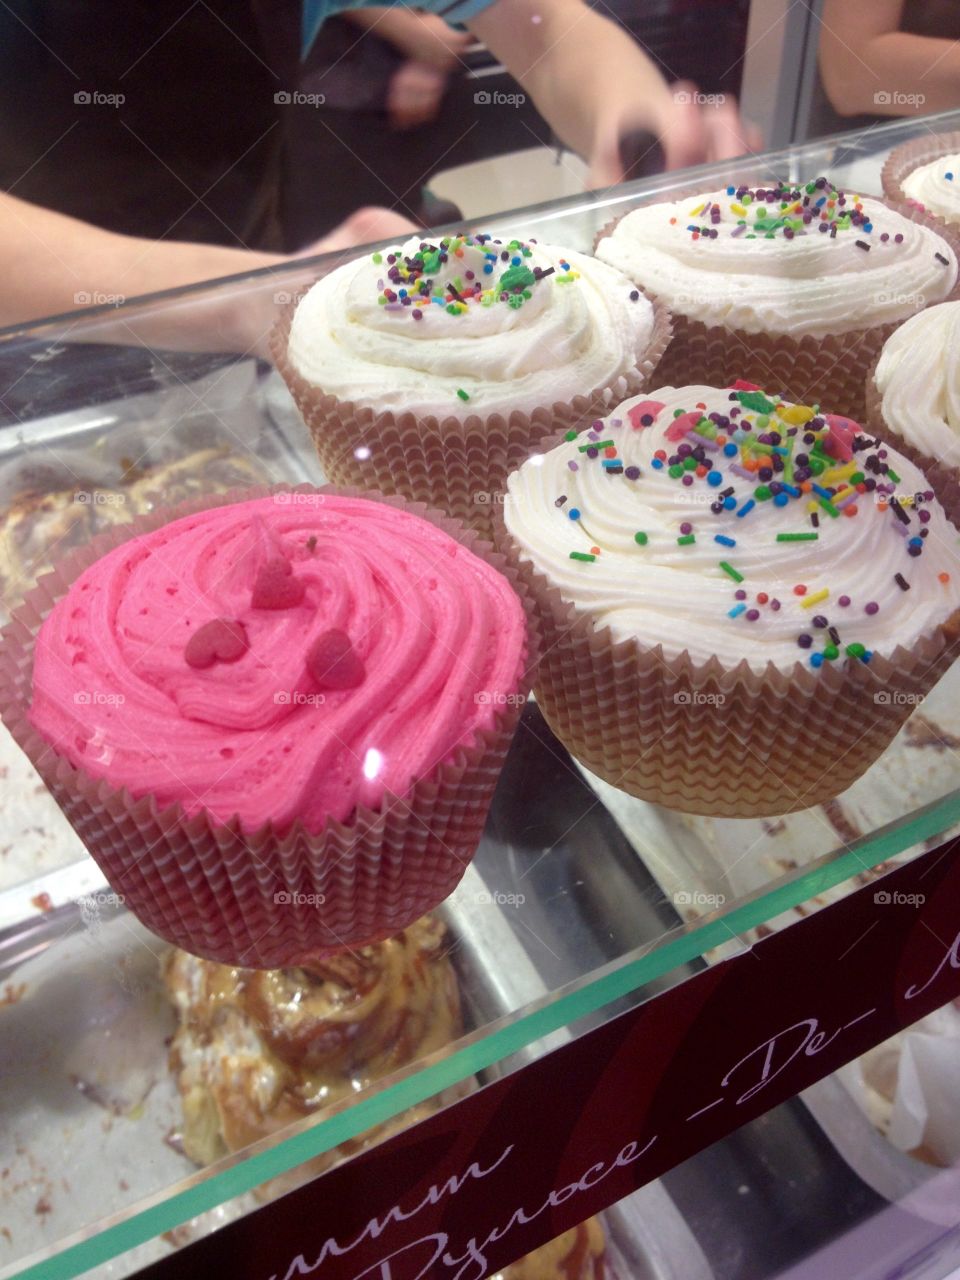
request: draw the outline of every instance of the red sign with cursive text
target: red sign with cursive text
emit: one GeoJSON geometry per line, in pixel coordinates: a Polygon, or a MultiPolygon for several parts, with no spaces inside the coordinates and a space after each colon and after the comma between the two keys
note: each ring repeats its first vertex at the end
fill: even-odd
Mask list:
{"type": "Polygon", "coordinates": [[[321,1280],[479,1280],[585,1218],[603,1209],[960,993],[960,841],[954,840],[795,925],[606,1023],[346,1164],[141,1272],[142,1280],[297,1280],[305,1276],[321,1280]]]}

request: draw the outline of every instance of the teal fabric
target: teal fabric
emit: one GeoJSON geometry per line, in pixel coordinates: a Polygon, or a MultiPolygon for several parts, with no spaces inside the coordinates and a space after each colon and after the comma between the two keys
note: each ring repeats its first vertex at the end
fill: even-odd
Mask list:
{"type": "MultiPolygon", "coordinates": [[[[343,10],[373,6],[377,4],[403,2],[403,0],[302,0],[301,23],[301,57],[306,58],[326,18],[343,10]]],[[[476,14],[489,6],[494,0],[419,0],[414,7],[435,13],[452,25],[463,24],[476,14]]]]}

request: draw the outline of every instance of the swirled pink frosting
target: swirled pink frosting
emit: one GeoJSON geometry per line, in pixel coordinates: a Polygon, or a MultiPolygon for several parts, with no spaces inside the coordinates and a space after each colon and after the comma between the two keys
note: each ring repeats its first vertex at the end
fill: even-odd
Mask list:
{"type": "Polygon", "coordinates": [[[326,495],[286,493],[191,514],[131,540],[103,556],[79,577],[45,620],[36,642],[31,720],[41,735],[76,766],[138,796],[153,793],[162,805],[179,800],[189,815],[203,809],[223,823],[236,814],[247,831],[271,819],[281,830],[298,819],[315,832],[330,818],[346,819],[358,805],[376,807],[387,792],[401,795],[459,747],[471,744],[516,690],[525,654],[526,629],[522,605],[506,578],[439,528],[405,511],[373,501],[326,495]],[[306,656],[329,632],[345,632],[364,674],[352,688],[318,686],[306,656]],[[242,624],[249,646],[240,657],[198,668],[187,663],[184,649],[194,632],[218,617],[242,624]],[[286,608],[253,607],[252,590],[263,567],[283,557],[304,587],[302,603],[286,608]]]}

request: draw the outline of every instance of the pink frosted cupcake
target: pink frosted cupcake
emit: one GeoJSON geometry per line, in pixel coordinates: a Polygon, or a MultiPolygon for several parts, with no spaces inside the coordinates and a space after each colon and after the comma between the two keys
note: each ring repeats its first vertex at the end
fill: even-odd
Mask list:
{"type": "Polygon", "coordinates": [[[129,526],[111,551],[101,539],[84,549],[71,568],[40,581],[9,631],[0,662],[0,706],[7,721],[112,884],[149,928],[189,951],[222,962],[269,968],[393,934],[436,905],[454,889],[476,848],[496,778],[518,714],[529,648],[522,600],[476,539],[452,522],[393,501],[304,488],[154,517],[149,525],[129,526]]]}

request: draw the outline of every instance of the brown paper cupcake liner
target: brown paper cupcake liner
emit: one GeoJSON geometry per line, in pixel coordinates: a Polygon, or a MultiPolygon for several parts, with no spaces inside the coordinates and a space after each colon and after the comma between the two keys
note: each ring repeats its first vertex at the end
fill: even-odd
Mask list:
{"type": "Polygon", "coordinates": [[[204,810],[188,817],[179,803],[162,808],[152,794],[137,798],[77,768],[47,744],[29,721],[34,645],[43,620],[83,570],[113,547],[189,513],[282,492],[346,494],[413,510],[504,573],[519,596],[527,615],[527,646],[517,692],[525,695],[538,652],[539,636],[530,595],[517,572],[475,534],[440,513],[395,497],[303,485],[279,485],[238,490],[187,502],[114,527],[64,557],[56,569],[39,580],[0,637],[0,716],[36,768],[113,888],[147,927],[176,946],[210,960],[256,968],[282,967],[389,937],[438,905],[455,889],[477,848],[499,774],[522,708],[522,697],[495,709],[495,724],[415,783],[405,796],[387,796],[377,808],[358,807],[347,822],[331,821],[317,834],[299,824],[280,834],[269,820],[254,832],[242,832],[237,818],[223,825],[204,810]]]}
{"type": "Polygon", "coordinates": [[[906,194],[902,185],[904,179],[915,169],[939,158],[960,151],[960,130],[939,134],[934,134],[912,139],[893,149],[885,162],[881,172],[882,190],[889,201],[917,206],[918,202],[906,194]]]}
{"type": "Polygon", "coordinates": [[[667,659],[661,646],[648,647],[633,639],[616,643],[608,627],[598,628],[587,614],[578,611],[533,565],[498,515],[497,541],[535,599],[541,626],[541,658],[534,686],[535,697],[551,729],[573,755],[602,779],[638,798],[684,812],[719,817],[774,817],[823,803],[850,787],[887,747],[913,709],[960,653],[960,610],[910,649],[899,648],[888,658],[832,663],[815,672],[799,662],[788,672],[769,664],[763,673],[754,672],[745,661],[730,669],[715,658],[699,664],[686,651],[667,659]]]}
{"type": "Polygon", "coordinates": [[[865,420],[867,428],[887,441],[922,471],[937,499],[954,525],[960,528],[960,465],[946,463],[926,453],[908,441],[887,423],[883,414],[882,397],[876,382],[876,370],[880,357],[879,353],[866,379],[865,390],[866,411],[865,420]]]}
{"type": "Polygon", "coordinates": [[[633,367],[608,386],[525,413],[437,417],[374,411],[327,394],[301,377],[287,358],[287,342],[298,299],[286,306],[271,336],[272,355],[311,433],[325,476],[334,483],[374,489],[436,506],[490,539],[493,529],[492,508],[500,502],[507,476],[525,459],[538,438],[555,429],[581,429],[614,405],[647,387],[672,335],[670,314],[662,304],[655,304],[653,337],[633,367]]]}
{"type": "MultiPolygon", "coordinates": [[[[739,377],[795,402],[829,405],[831,411],[861,421],[865,414],[864,386],[867,372],[875,362],[885,341],[907,316],[887,324],[830,335],[822,339],[807,335],[797,338],[771,333],[754,333],[707,324],[675,312],[671,315],[674,335],[658,367],[657,376],[663,386],[705,385],[726,387],[739,377]]],[[[908,220],[928,225],[949,242],[960,260],[960,234],[941,219],[912,203],[885,202],[908,220]]],[[[594,252],[602,239],[610,235],[625,213],[608,223],[596,236],[594,252]]],[[[960,273],[953,289],[942,302],[960,299],[960,273]]],[[[702,194],[702,188],[679,194],[678,199],[702,194]]]]}

